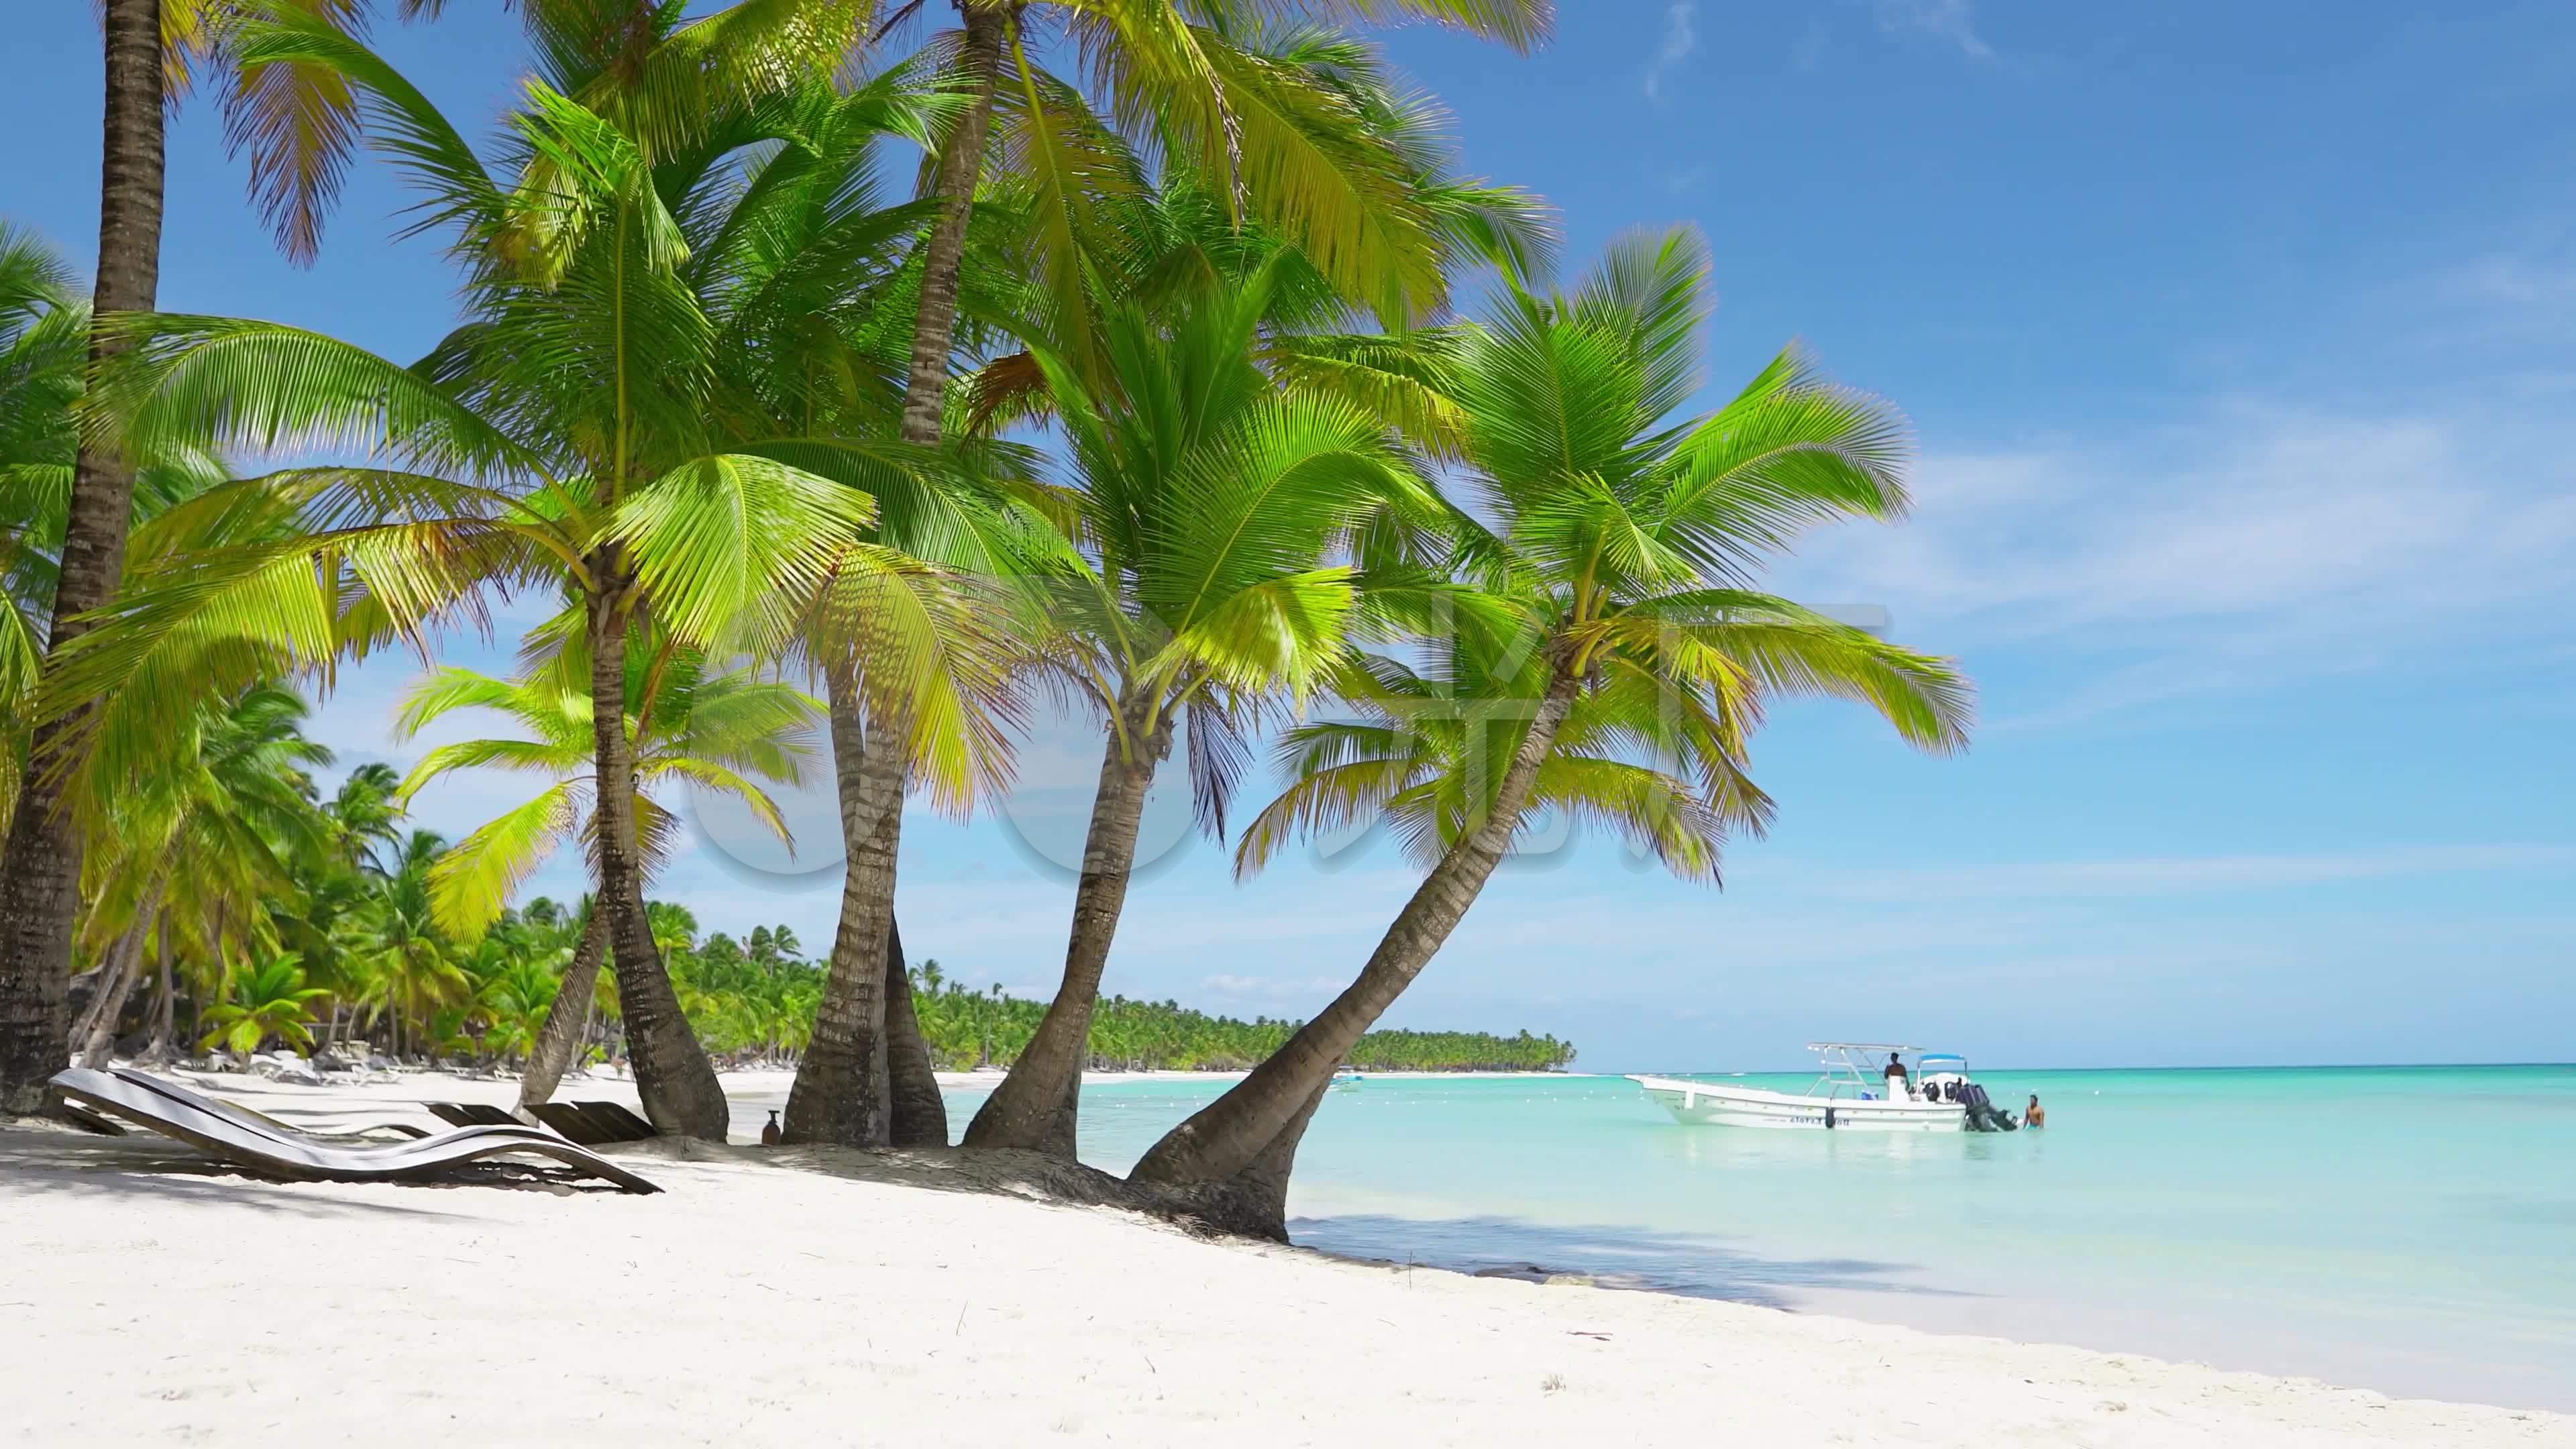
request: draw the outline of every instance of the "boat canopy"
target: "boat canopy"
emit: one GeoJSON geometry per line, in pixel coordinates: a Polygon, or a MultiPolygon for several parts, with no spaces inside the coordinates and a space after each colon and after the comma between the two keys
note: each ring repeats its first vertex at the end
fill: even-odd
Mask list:
{"type": "Polygon", "coordinates": [[[1936,1064],[1947,1066],[1953,1063],[1964,1069],[1965,1057],[1956,1054],[1940,1053],[1926,1053],[1919,1058],[1920,1068],[1927,1071],[1935,1069],[1936,1064]]]}

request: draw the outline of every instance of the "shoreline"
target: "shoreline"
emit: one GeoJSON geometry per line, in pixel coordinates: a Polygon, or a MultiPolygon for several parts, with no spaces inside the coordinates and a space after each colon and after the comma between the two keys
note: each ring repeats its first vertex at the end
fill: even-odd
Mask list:
{"type": "MultiPolygon", "coordinates": [[[[1484,1251],[1428,1254],[1447,1266],[1397,1263],[1389,1257],[1332,1244],[1330,1233],[1317,1232],[1326,1242],[1292,1249],[1226,1243],[1189,1245],[1196,1251],[1333,1264],[1367,1275],[1393,1274],[1411,1285],[1436,1277],[1488,1291],[1498,1286],[1537,1295],[1526,1304],[1538,1320],[1519,1315],[1508,1332],[1553,1335],[1582,1335],[1594,1329],[1564,1321],[1566,1314],[1679,1315],[1693,1333],[1718,1333],[1701,1351],[1723,1354],[1727,1362],[1783,1336],[1809,1333],[1786,1324],[1826,1325],[1839,1353],[1871,1345],[1872,1361],[1886,1367],[1891,1351],[1909,1362],[1927,1353],[1949,1366],[1944,1372],[1983,1382],[2010,1400],[2014,1384],[2055,1391],[2077,1382],[2094,1392],[2116,1372],[2125,1389],[2145,1394],[2180,1394],[2188,1404],[2219,1398],[2251,1404],[2273,1417],[2231,1423],[2226,1434],[2175,1438],[2106,1433],[2108,1429],[2139,1430],[2161,1420],[2065,1421],[2048,1442],[2107,1443],[2349,1442],[2353,1431],[2390,1424],[2391,1405],[2431,1406],[2425,1429],[2373,1440],[2395,1444],[2480,1442],[2552,1444],[2576,1449],[2576,1419],[2542,1410],[2492,1409],[2458,1400],[2397,1399],[2366,1390],[2331,1389],[2314,1377],[2212,1369],[2185,1359],[2202,1356],[2241,1363],[2249,1360],[2216,1339],[2154,1332],[2141,1320],[2136,1333],[2080,1331],[2052,1321],[2034,1332],[2030,1321],[1998,1313],[1999,1335],[1977,1326],[1908,1326],[1859,1295],[1793,1307],[1756,1305],[1622,1280],[1615,1252],[1535,1250],[1536,1267],[1581,1276],[1598,1275],[1599,1288],[1539,1284],[1523,1274],[1467,1276],[1467,1270],[1495,1260],[1484,1251]],[[2062,1346],[2048,1337],[2060,1333],[2095,1345],[2163,1348],[2170,1357],[2062,1346]],[[2353,1420],[2328,1438],[2304,1441],[2293,1433],[2356,1411],[2371,1417],[2353,1420]],[[1601,1309],[1603,1298],[1678,1307],[1601,1309]],[[2481,1436],[2470,1442],[2459,1437],[2472,1428],[2481,1436]]],[[[209,1213],[225,1216],[257,1203],[263,1220],[311,1195],[326,1223],[345,1214],[318,1205],[350,1192],[413,1216],[524,1219],[523,1227],[545,1229],[545,1209],[522,1209],[522,1201],[550,1195],[483,1188],[370,1188],[323,1184],[272,1186],[241,1178],[134,1172],[119,1168],[118,1153],[156,1155],[166,1162],[185,1159],[148,1138],[120,1143],[48,1133],[0,1133],[0,1168],[33,1167],[33,1172],[0,1170],[0,1202],[15,1216],[45,1216],[49,1198],[73,1195],[92,1199],[90,1215],[61,1223],[45,1254],[95,1255],[138,1240],[170,1249],[170,1260],[137,1264],[132,1270],[140,1281],[188,1281],[190,1243],[235,1242],[233,1227],[218,1229],[197,1220],[209,1213]],[[84,1146],[101,1161],[78,1172],[62,1170],[61,1158],[83,1156],[84,1146]],[[142,1204],[142,1221],[126,1222],[130,1204],[142,1204]],[[84,1245],[82,1231],[100,1239],[84,1245]]],[[[959,1238],[941,1226],[942,1205],[962,1201],[957,1193],[926,1190],[917,1177],[898,1183],[879,1170],[875,1180],[843,1181],[820,1173],[775,1170],[786,1160],[836,1155],[829,1169],[843,1177],[870,1178],[863,1154],[764,1153],[757,1148],[650,1144],[635,1148],[637,1169],[660,1180],[668,1166],[691,1176],[698,1201],[670,1218],[642,1217],[624,1239],[638,1262],[658,1261],[691,1240],[690,1252],[751,1252],[756,1242],[743,1236],[742,1222],[766,1223],[789,1202],[805,1203],[829,1217],[811,1195],[825,1190],[894,1194],[893,1200],[842,1205],[839,1215],[890,1213],[911,1225],[895,1238],[868,1242],[867,1251],[880,1268],[904,1272],[910,1256],[938,1266],[965,1260],[1018,1263],[1020,1272],[1044,1278],[1059,1271],[1044,1265],[1075,1249],[1057,1240],[1064,1229],[1054,1216],[998,1224],[999,1239],[959,1238]]],[[[384,1109],[423,1099],[493,1102],[504,1106],[515,1095],[515,1081],[420,1073],[370,1085],[290,1086],[243,1076],[204,1077],[182,1072],[177,1079],[294,1122],[319,1126],[354,1113],[382,1115],[384,1109]]],[[[783,1102],[792,1072],[726,1072],[724,1082],[735,1109],[735,1142],[754,1140],[768,1109],[783,1102]]],[[[1033,1212],[1112,1219],[1139,1236],[1082,1249],[1117,1255],[1120,1243],[1175,1235],[1169,1226],[1115,1210],[1021,1204],[1033,1212]]],[[[1954,1439],[1899,1439],[1895,1442],[1984,1443],[2023,1421],[1971,1394],[1977,1413],[1960,1422],[1977,1430],[1954,1439]]],[[[67,1310],[77,1320],[87,1299],[47,1276],[40,1294],[8,1294],[38,1309],[40,1319],[67,1310]]],[[[778,1243],[796,1266],[831,1260],[838,1247],[831,1229],[819,1228],[819,1241],[778,1243]]],[[[633,1100],[632,1083],[613,1078],[577,1079],[560,1095],[633,1100]]],[[[1956,1384],[1923,1382],[1913,1385],[1914,1405],[1948,1401],[1960,1391],[1956,1384]]],[[[1090,1074],[1085,1081],[1134,1081],[1167,1077],[1200,1081],[1222,1074],[1191,1072],[1152,1074],[1090,1074]]],[[[1044,1297],[1007,1305],[1017,1315],[1061,1315],[1069,1309],[1044,1297]]],[[[1581,1438],[1629,1422],[1614,1413],[1607,1419],[1584,1417],[1568,1430],[1581,1438]]],[[[1259,1290],[1302,1299],[1320,1291],[1302,1280],[1283,1279],[1259,1290]]],[[[317,1274],[368,1273],[363,1263],[339,1263],[326,1251],[311,1267],[317,1274]]],[[[101,1291],[92,1311],[126,1322],[132,1317],[113,1293],[101,1291]]],[[[1121,1442],[1164,1442],[1151,1422],[1131,1423],[1121,1442]]],[[[693,1293],[725,1295],[724,1273],[710,1268],[693,1293]]],[[[1252,1367],[1299,1382],[1293,1364],[1256,1359],[1252,1367]]],[[[1155,1357],[1189,1354],[1187,1342],[1173,1341],[1147,1347],[1155,1357]]],[[[1257,1297],[1235,1304],[1231,1312],[1259,1318],[1266,1300],[1257,1297]]],[[[955,1090],[990,1084],[1000,1074],[988,1073],[945,1085],[955,1090]]],[[[1818,1384],[1798,1383],[1783,1391],[1792,1399],[1826,1392],[1818,1384]]],[[[2116,1331],[2129,1321],[2105,1308],[2095,1326],[2116,1331]]],[[[622,1214],[625,1209],[590,1206],[564,1203],[565,1211],[622,1214]]],[[[1700,1371],[1675,1359],[1665,1370],[1682,1380],[1700,1371]]],[[[1159,1271],[1188,1278],[1197,1270],[1178,1260],[1159,1271]]],[[[1354,1299],[1341,1310],[1354,1314],[1371,1311],[1369,1304],[1354,1299]]],[[[433,1314],[432,1330],[443,1340],[455,1325],[442,1326],[433,1314]]],[[[1281,1345],[1272,1359],[1315,1345],[1281,1345]]],[[[1100,1269],[1114,1278],[1127,1271],[1110,1261],[1100,1269]]],[[[665,1204],[683,1196],[676,1186],[670,1196],[640,1201],[665,1204]]],[[[180,1362],[192,1359],[195,1350],[182,1347],[171,1356],[180,1362]]],[[[1083,1296],[1110,1291],[1097,1283],[1082,1288],[1083,1296]]],[[[1791,1443],[1807,1440],[1773,1437],[1752,1442],[1791,1443]]],[[[243,1231],[258,1234],[257,1221],[245,1218],[243,1231]]],[[[1492,1443],[1494,1425],[1473,1437],[1492,1443]]],[[[1720,1414],[1733,1411],[1713,1402],[1702,1407],[1720,1414]]],[[[1568,1073],[1512,1074],[1560,1078],[1568,1073]]],[[[1370,1373],[1365,1365],[1352,1365],[1350,1373],[1370,1373]]],[[[2170,1405],[2156,1412],[2170,1417],[2178,1411],[2170,1405]]],[[[1090,1313],[1077,1321],[1088,1324],[1100,1315],[1090,1313]]],[[[433,1264],[440,1254],[420,1249],[433,1264]]],[[[380,1251],[407,1251],[392,1243],[380,1251]]],[[[603,1295],[612,1303],[623,1289],[603,1295]]]]}
{"type": "Polygon", "coordinates": [[[0,1131],[0,1188],[21,1246],[0,1352],[20,1434],[33,1441],[267,1443],[289,1425],[300,1442],[595,1442],[604,1426],[649,1415],[652,1442],[711,1443],[846,1430],[853,1412],[879,1423],[1112,1444],[1341,1443],[1355,1435],[1425,1444],[1679,1443],[1827,1444],[1871,1424],[1878,1442],[1930,1445],[2576,1445],[2576,1417],[2379,1395],[2301,1380],[1658,1294],[1472,1276],[1238,1241],[1206,1241],[1134,1214],[896,1181],[903,1156],[660,1143],[614,1150],[668,1190],[656,1197],[490,1187],[293,1184],[148,1169],[186,1156],[154,1140],[0,1131]],[[118,1373],[65,1375],[40,1364],[117,1363],[118,1373]]]}

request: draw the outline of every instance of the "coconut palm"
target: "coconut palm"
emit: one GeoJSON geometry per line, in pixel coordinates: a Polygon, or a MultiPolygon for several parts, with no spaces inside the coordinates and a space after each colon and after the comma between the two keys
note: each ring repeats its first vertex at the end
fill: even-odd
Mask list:
{"type": "MultiPolygon", "coordinates": [[[[1764,805],[1742,778],[1747,742],[1767,699],[1784,694],[1851,698],[1881,714],[1910,745],[1941,752],[1964,744],[1970,691],[1952,667],[1752,589],[1762,563],[1806,527],[1847,518],[1893,518],[1905,508],[1903,420],[1881,401],[1830,385],[1798,353],[1783,354],[1716,413],[1672,421],[1696,386],[1706,261],[1697,237],[1685,230],[1618,241],[1573,293],[1539,296],[1511,286],[1458,348],[1443,382],[1460,415],[1465,498],[1456,513],[1457,566],[1479,591],[1459,598],[1455,650],[1486,681],[1419,742],[1334,732],[1291,739],[1302,777],[1244,847],[1257,862],[1292,828],[1331,828],[1383,803],[1435,861],[1351,986],[1236,1087],[1165,1136],[1137,1164],[1138,1182],[1233,1185],[1240,1227],[1281,1237],[1285,1181],[1305,1122],[1348,1049],[1431,960],[1538,807],[1612,817],[1687,877],[1712,878],[1719,829],[1758,823],[1764,805]],[[1613,767],[1598,746],[1615,740],[1663,760],[1668,780],[1613,767]]],[[[1384,666],[1354,693],[1388,722],[1414,725],[1439,692],[1384,666]]]]}
{"type": "MultiPolygon", "coordinates": [[[[903,376],[898,438],[923,449],[942,442],[972,216],[987,209],[1011,214],[1009,262],[1034,280],[1069,360],[1090,370],[1093,279],[1120,246],[1121,219],[1105,207],[1145,191],[1137,151],[1150,148],[1175,173],[1216,177],[1230,222],[1259,218],[1305,246],[1339,291],[1407,320],[1440,304],[1443,248],[1481,207],[1501,218],[1518,204],[1426,173],[1421,155],[1378,129],[1391,115],[1354,102],[1355,65],[1334,71],[1311,31],[1282,24],[1332,16],[1425,18],[1526,46],[1548,29],[1546,0],[1376,0],[1212,6],[1193,0],[956,0],[963,32],[934,44],[965,102],[933,149],[933,219],[919,249],[917,301],[903,376]],[[1067,40],[1095,74],[1097,100],[1028,61],[1029,38],[1067,40]]],[[[945,1143],[945,1120],[899,964],[893,910],[901,803],[910,789],[904,748],[920,729],[898,712],[864,729],[857,701],[836,690],[830,703],[849,868],[823,1011],[786,1114],[787,1141],[945,1143]]]]}
{"type": "Polygon", "coordinates": [[[199,1042],[200,1049],[221,1045],[244,1056],[254,1052],[272,1036],[296,1047],[311,1047],[311,1002],[327,994],[323,989],[306,986],[299,961],[290,953],[268,958],[236,977],[228,997],[205,1013],[212,1027],[199,1042]]]}
{"type": "MultiPolygon", "coordinates": [[[[98,265],[85,350],[100,362],[130,345],[113,319],[155,307],[162,222],[165,111],[189,89],[198,62],[240,56],[232,42],[238,18],[276,8],[325,27],[350,24],[360,9],[354,0],[101,0],[105,76],[98,265]]],[[[52,767],[76,714],[48,710],[29,723],[30,787],[11,802],[6,850],[0,850],[0,1113],[44,1110],[54,1037],[58,1035],[81,855],[76,811],[59,809],[64,772],[52,767]]],[[[80,636],[122,582],[140,450],[103,435],[81,439],[68,483],[54,575],[40,591],[48,663],[80,636]]],[[[346,149],[305,145],[332,132],[329,116],[346,110],[347,89],[288,65],[257,74],[255,67],[229,70],[228,129],[252,150],[255,192],[266,178],[318,195],[335,190],[346,149]]],[[[603,17],[575,0],[537,0],[527,8],[533,29],[539,15],[585,13],[595,29],[603,17]]],[[[436,12],[442,0],[402,0],[405,12],[436,12]]],[[[687,96],[674,96],[661,114],[692,115],[687,96]]],[[[740,68],[716,66],[711,86],[735,80],[740,68]]],[[[718,47],[723,57],[761,47],[718,47]]]]}
{"type": "Polygon", "coordinates": [[[472,982],[462,967],[460,946],[439,922],[432,872],[448,850],[446,839],[431,831],[415,829],[396,849],[362,919],[356,972],[361,980],[359,1003],[373,1022],[386,1028],[389,1051],[399,1058],[407,1047],[425,1056],[436,1053],[436,1033],[424,1030],[438,1011],[471,996],[472,982]]]}
{"type": "MultiPolygon", "coordinates": [[[[0,1113],[35,1113],[46,1105],[45,1082],[61,1063],[63,1005],[81,854],[75,813],[61,809],[60,773],[50,767],[69,720],[40,718],[31,725],[29,774],[15,801],[5,851],[0,853],[0,1113]]],[[[92,303],[99,317],[148,311],[155,305],[162,206],[163,104],[159,0],[109,0],[104,6],[105,80],[99,262],[92,303]]],[[[102,440],[79,445],[55,582],[46,603],[48,654],[60,652],[86,629],[85,615],[108,601],[120,582],[133,489],[129,452],[102,440]]],[[[117,346],[111,329],[93,329],[89,351],[102,356],[117,346]]]]}
{"type": "Polygon", "coordinates": [[[1255,362],[1275,268],[1265,265],[1243,283],[1217,288],[1159,314],[1133,305],[1105,310],[1099,333],[1115,387],[1093,390],[1070,359],[1043,345],[1032,349],[1051,386],[1080,488],[1080,530],[1097,559],[1055,599],[1060,677],[1108,719],[1107,740],[1076,893],[1063,982],[1035,1039],[968,1128],[968,1145],[1031,1147],[1071,1156],[1080,1073],[1092,1011],[1126,892],[1145,795],[1160,762],[1184,736],[1200,819],[1221,834],[1224,803],[1241,763],[1241,735],[1275,699],[1310,696],[1339,657],[1360,590],[1355,568],[1332,555],[1389,508],[1426,507],[1429,493],[1376,415],[1341,398],[1291,390],[1255,362]]]}
{"type": "Polygon", "coordinates": [[[1218,6],[1199,0],[955,0],[963,29],[939,41],[967,103],[939,144],[933,186],[939,214],[927,240],[904,402],[904,438],[925,447],[939,440],[970,216],[988,168],[1020,182],[1037,242],[1039,272],[1077,318],[1088,256],[1106,236],[1097,210],[1103,200],[1135,191],[1140,173],[1123,158],[1121,141],[1170,159],[1176,169],[1218,179],[1231,214],[1268,223],[1302,247],[1343,293],[1407,320],[1437,304],[1442,284],[1430,211],[1409,185],[1405,155],[1372,134],[1348,94],[1273,50],[1306,42],[1316,19],[1426,19],[1524,48],[1545,37],[1553,18],[1547,0],[1268,0],[1218,6]],[[1096,82],[1090,94],[1031,63],[1028,40],[1069,48],[1096,82]]]}
{"type": "MultiPolygon", "coordinates": [[[[644,611],[699,642],[726,628],[774,634],[781,619],[820,612],[842,641],[841,658],[918,646],[920,623],[967,612],[942,598],[938,573],[857,537],[873,499],[854,485],[909,477],[910,456],[842,440],[798,454],[830,475],[765,455],[733,427],[751,359],[722,348],[726,277],[686,271],[693,252],[722,242],[742,158],[796,145],[797,107],[739,108],[687,149],[638,119],[578,73],[533,80],[502,141],[506,181],[497,179],[438,112],[371,53],[322,26],[273,24],[245,31],[245,53],[337,69],[374,107],[375,137],[426,193],[425,209],[458,229],[457,254],[469,269],[468,320],[413,369],[304,330],[228,319],[159,317],[134,326],[140,349],[103,385],[102,410],[130,440],[210,436],[264,448],[291,438],[363,440],[390,466],[306,466],[263,476],[184,519],[221,542],[245,514],[289,517],[292,542],[198,548],[189,578],[127,600],[110,635],[67,669],[63,694],[120,699],[93,720],[92,752],[111,758],[143,747],[156,688],[192,689],[236,671],[311,666],[478,605],[484,586],[561,590],[576,620],[563,657],[588,662],[595,695],[618,690],[630,623],[644,611]]],[[[601,898],[641,1095],[665,1130],[721,1136],[727,1113],[710,1067],[686,1028],[642,916],[631,746],[613,715],[594,718],[601,898]]],[[[693,55],[700,26],[672,27],[667,7],[656,16],[658,44],[693,55]]],[[[906,115],[881,89],[845,102],[906,115]]],[[[924,720],[947,718],[937,700],[915,710],[924,720]]]]}
{"type": "MultiPolygon", "coordinates": [[[[433,748],[402,781],[394,799],[405,807],[422,790],[459,769],[498,768],[550,777],[552,783],[525,802],[473,831],[441,856],[429,873],[433,904],[446,931],[469,940],[489,928],[516,887],[569,840],[595,841],[595,733],[589,681],[549,667],[509,681],[455,666],[434,671],[410,690],[396,714],[397,737],[406,738],[460,708],[492,711],[511,721],[522,737],[467,741],[433,748]]],[[[714,672],[694,650],[661,656],[640,646],[629,651],[625,678],[640,866],[648,877],[667,862],[678,818],[656,793],[687,785],[737,800],[792,849],[787,825],[759,781],[794,785],[811,750],[806,741],[821,706],[802,692],[744,669],[714,672]]],[[[605,950],[604,913],[594,913],[564,971],[559,1009],[531,1048],[519,1098],[522,1106],[547,1100],[586,1028],[593,987],[605,950]]],[[[674,935],[668,906],[647,907],[648,932],[663,959],[690,945],[693,929],[674,935]]]]}
{"type": "MultiPolygon", "coordinates": [[[[309,772],[331,763],[331,752],[300,733],[309,711],[304,699],[283,686],[261,685],[228,702],[200,706],[169,740],[150,771],[107,788],[84,787],[75,804],[89,816],[84,830],[96,843],[85,861],[88,905],[84,934],[106,968],[88,1009],[70,1033],[70,1049],[103,1066],[126,1001],[144,973],[144,949],[165,904],[187,919],[215,923],[208,958],[225,960],[223,922],[234,922],[255,937],[263,924],[261,903],[296,891],[296,862],[314,851],[321,831],[309,772]]],[[[255,942],[236,936],[237,949],[255,942]]]]}

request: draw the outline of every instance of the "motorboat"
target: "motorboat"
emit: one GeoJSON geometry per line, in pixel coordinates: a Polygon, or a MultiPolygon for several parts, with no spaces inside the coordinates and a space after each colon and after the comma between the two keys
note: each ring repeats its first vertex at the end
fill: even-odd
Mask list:
{"type": "Polygon", "coordinates": [[[1802,1094],[1725,1083],[1641,1075],[1630,1078],[1682,1123],[1780,1129],[1933,1132],[2014,1130],[2010,1116],[1994,1108],[1970,1077],[1964,1057],[1897,1044],[1823,1042],[1807,1044],[1820,1058],[1820,1075],[1802,1094]],[[1907,1066],[1903,1078],[1887,1074],[1886,1064],[1891,1058],[1907,1066]]]}

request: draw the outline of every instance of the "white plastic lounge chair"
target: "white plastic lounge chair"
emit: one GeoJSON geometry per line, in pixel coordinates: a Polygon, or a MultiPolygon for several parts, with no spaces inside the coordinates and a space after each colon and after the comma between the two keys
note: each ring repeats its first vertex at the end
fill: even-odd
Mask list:
{"type": "Polygon", "coordinates": [[[145,1084],[112,1074],[75,1068],[54,1075],[50,1085],[75,1104],[187,1143],[215,1157],[282,1177],[323,1180],[370,1181],[434,1178],[477,1160],[508,1154],[529,1154],[546,1157],[635,1193],[659,1193],[657,1185],[560,1137],[524,1126],[470,1128],[391,1145],[359,1148],[326,1144],[168,1083],[145,1084]]]}

